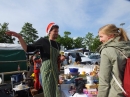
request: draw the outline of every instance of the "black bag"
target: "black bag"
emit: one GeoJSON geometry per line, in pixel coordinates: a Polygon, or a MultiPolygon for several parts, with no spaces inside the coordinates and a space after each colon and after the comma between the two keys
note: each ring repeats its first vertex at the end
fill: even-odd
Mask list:
{"type": "Polygon", "coordinates": [[[16,93],[18,96],[16,97],[28,97],[29,94],[30,96],[29,90],[22,90],[20,91],[16,91],[16,93]]]}
{"type": "Polygon", "coordinates": [[[84,87],[85,89],[85,81],[83,80],[79,80],[77,84],[76,91],[76,93],[82,94],[83,92],[84,87]]]}

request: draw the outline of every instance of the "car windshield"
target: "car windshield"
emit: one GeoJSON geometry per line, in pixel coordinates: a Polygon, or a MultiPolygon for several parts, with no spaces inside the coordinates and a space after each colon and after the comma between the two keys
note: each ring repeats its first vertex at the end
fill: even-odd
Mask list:
{"type": "Polygon", "coordinates": [[[90,59],[99,59],[101,57],[98,55],[92,55],[88,56],[90,59]]]}
{"type": "MultiPolygon", "coordinates": [[[[76,58],[76,52],[69,52],[72,57],[75,58],[76,58]]],[[[85,57],[82,53],[78,52],[81,57],[85,57]]],[[[65,55],[66,55],[66,54],[65,53],[65,55]]]]}

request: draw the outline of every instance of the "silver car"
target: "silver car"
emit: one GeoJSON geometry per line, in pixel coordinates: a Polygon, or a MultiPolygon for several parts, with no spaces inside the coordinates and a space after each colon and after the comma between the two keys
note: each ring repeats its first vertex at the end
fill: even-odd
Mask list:
{"type": "MultiPolygon", "coordinates": [[[[68,51],[67,53],[67,51],[63,53],[65,54],[63,55],[68,56],[68,54],[69,52],[72,57],[72,63],[76,62],[75,61],[76,55],[76,53],[80,53],[78,54],[80,55],[82,60],[81,64],[95,64],[97,62],[99,65],[100,63],[100,55],[98,54],[89,55],[88,57],[83,54],[84,53],[78,52],[68,51]]],[[[66,58],[64,62],[63,60],[63,65],[66,65],[67,63],[67,61],[66,58]]]]}
{"type": "Polygon", "coordinates": [[[89,59],[93,65],[94,64],[97,62],[99,65],[100,63],[100,55],[92,54],[94,55],[89,55],[88,57],[88,61],[89,59]]]}

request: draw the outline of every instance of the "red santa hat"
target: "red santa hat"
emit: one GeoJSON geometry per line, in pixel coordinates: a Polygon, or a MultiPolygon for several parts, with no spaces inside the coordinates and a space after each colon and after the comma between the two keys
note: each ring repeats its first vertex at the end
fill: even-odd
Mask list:
{"type": "Polygon", "coordinates": [[[52,22],[50,23],[49,23],[46,30],[46,34],[48,35],[49,34],[51,29],[53,25],[56,25],[54,24],[56,23],[52,22]]]}

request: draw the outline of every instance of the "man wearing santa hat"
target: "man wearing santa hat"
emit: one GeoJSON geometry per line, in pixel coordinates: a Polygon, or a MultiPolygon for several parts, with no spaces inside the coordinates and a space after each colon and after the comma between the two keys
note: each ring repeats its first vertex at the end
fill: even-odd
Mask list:
{"type": "Polygon", "coordinates": [[[42,80],[42,85],[44,92],[44,97],[61,97],[60,94],[58,87],[58,74],[59,76],[58,68],[57,59],[59,55],[60,48],[60,44],[56,42],[57,36],[58,38],[59,26],[54,23],[50,23],[47,27],[46,32],[49,37],[49,39],[43,38],[41,38],[34,43],[32,44],[27,45],[21,36],[21,35],[13,31],[7,31],[6,34],[9,35],[17,37],[19,39],[20,43],[23,48],[25,52],[32,52],[36,50],[37,49],[41,50],[40,51],[41,56],[42,60],[42,65],[40,69],[42,80]]]}

